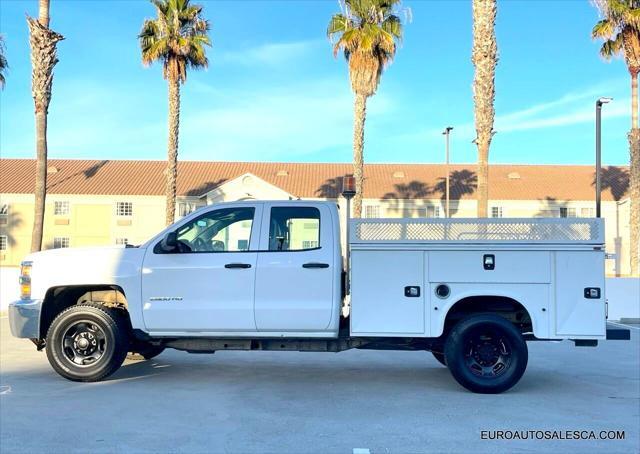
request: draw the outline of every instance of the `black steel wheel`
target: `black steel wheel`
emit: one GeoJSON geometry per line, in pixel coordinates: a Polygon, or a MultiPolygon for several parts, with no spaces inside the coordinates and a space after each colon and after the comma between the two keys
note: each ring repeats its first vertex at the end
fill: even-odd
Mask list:
{"type": "Polygon", "coordinates": [[[444,366],[447,367],[446,360],[444,353],[433,351],[431,352],[435,359],[444,366]]]}
{"type": "Polygon", "coordinates": [[[52,323],[47,333],[46,344],[47,357],[54,370],[64,377],[74,381],[100,381],[113,373],[122,365],[128,349],[130,326],[126,312],[122,310],[91,303],[87,303],[70,307],[58,315],[52,323]]]}
{"type": "Polygon", "coordinates": [[[510,322],[499,316],[491,314],[477,314],[464,319],[454,326],[447,339],[445,346],[445,355],[446,363],[453,376],[462,386],[476,393],[500,393],[511,388],[520,380],[527,366],[528,354],[526,343],[518,329],[510,322]]]}

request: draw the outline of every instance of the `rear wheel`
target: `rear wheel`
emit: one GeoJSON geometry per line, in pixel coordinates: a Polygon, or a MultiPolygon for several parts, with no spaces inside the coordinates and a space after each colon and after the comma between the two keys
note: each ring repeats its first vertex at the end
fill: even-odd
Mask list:
{"type": "Polygon", "coordinates": [[[478,314],[465,319],[456,324],[448,336],[445,346],[445,357],[447,366],[458,383],[471,391],[478,393],[500,393],[513,387],[521,378],[526,368],[528,359],[528,352],[526,342],[517,328],[510,322],[499,316],[491,314],[478,314]]]}
{"type": "Polygon", "coordinates": [[[96,304],[87,303],[70,307],[58,315],[52,323],[47,333],[46,344],[47,357],[54,370],[69,380],[90,382],[102,380],[116,371],[121,365],[124,360],[128,350],[130,325],[125,311],[96,304]]]}

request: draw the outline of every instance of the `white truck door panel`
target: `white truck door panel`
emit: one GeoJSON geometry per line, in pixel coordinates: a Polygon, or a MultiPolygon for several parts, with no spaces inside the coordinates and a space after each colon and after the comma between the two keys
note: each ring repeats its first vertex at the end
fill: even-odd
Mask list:
{"type": "Polygon", "coordinates": [[[142,272],[142,295],[144,323],[149,332],[256,331],[254,315],[254,287],[258,253],[250,251],[257,249],[261,207],[245,205],[208,211],[176,227],[178,239],[190,247],[180,252],[162,253],[158,248],[150,247],[145,255],[142,272]]]}
{"type": "Polygon", "coordinates": [[[605,301],[604,288],[605,284],[604,273],[604,252],[590,251],[557,251],[555,255],[555,275],[556,327],[558,335],[577,336],[602,336],[606,335],[605,301]],[[585,292],[586,288],[600,288],[600,298],[585,298],[585,292]]]}
{"type": "Polygon", "coordinates": [[[145,325],[149,331],[255,331],[256,327],[253,315],[253,283],[255,276],[257,253],[168,254],[154,255],[151,251],[144,264],[142,282],[143,313],[145,325]],[[227,264],[249,264],[251,268],[224,268],[227,264]]]}
{"type": "Polygon", "coordinates": [[[351,260],[351,334],[357,335],[395,336],[404,335],[425,335],[425,299],[426,298],[424,281],[425,253],[421,251],[395,251],[353,250],[351,260]],[[406,296],[406,287],[418,287],[420,291],[419,296],[406,296]]]}
{"type": "Polygon", "coordinates": [[[335,276],[339,274],[335,267],[341,265],[334,263],[334,249],[331,218],[328,207],[299,205],[279,207],[277,203],[272,205],[265,205],[260,251],[258,255],[255,288],[255,318],[258,331],[322,331],[328,328],[332,320],[334,301],[335,276]]]}

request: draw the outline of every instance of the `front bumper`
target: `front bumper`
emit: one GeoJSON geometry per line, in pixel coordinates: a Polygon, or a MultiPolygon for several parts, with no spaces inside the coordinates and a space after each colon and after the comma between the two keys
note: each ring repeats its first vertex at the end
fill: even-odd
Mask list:
{"type": "Polygon", "coordinates": [[[20,300],[10,303],[8,309],[9,322],[12,335],[19,338],[39,339],[40,335],[40,317],[42,301],[27,299],[25,300],[20,300]]]}

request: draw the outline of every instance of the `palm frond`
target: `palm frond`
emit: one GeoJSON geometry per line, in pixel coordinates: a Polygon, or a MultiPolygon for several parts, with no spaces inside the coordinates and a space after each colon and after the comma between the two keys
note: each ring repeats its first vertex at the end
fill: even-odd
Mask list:
{"type": "Polygon", "coordinates": [[[602,19],[593,27],[592,32],[592,38],[595,39],[597,38],[608,39],[615,34],[616,27],[613,21],[609,19],[602,19]]]}
{"type": "Polygon", "coordinates": [[[608,60],[618,55],[622,52],[623,48],[623,37],[620,32],[615,38],[606,40],[603,44],[600,51],[601,56],[605,59],[608,60]]]}
{"type": "Polygon", "coordinates": [[[196,69],[206,67],[208,63],[205,47],[211,45],[211,41],[208,35],[210,28],[209,22],[201,17],[202,6],[193,4],[188,0],[150,0],[156,9],[157,18],[145,20],[138,38],[142,54],[142,60],[145,65],[149,65],[157,61],[163,63],[163,73],[165,77],[175,77],[181,82],[185,81],[187,75],[186,71],[187,67],[196,69]]]}

